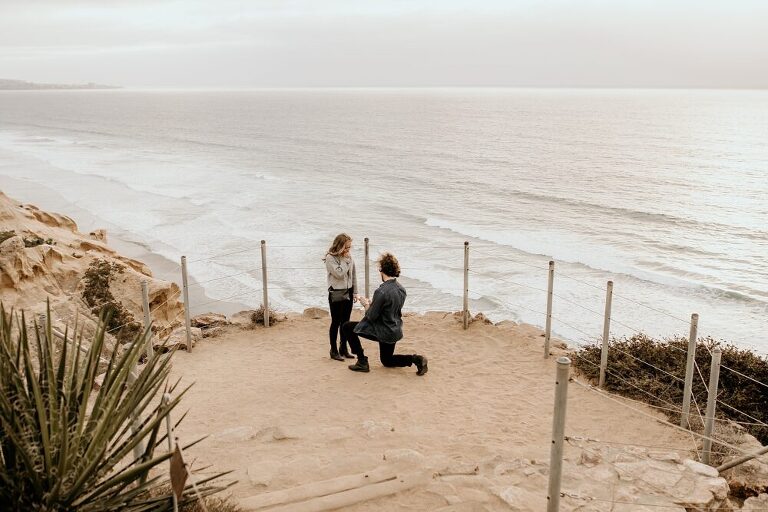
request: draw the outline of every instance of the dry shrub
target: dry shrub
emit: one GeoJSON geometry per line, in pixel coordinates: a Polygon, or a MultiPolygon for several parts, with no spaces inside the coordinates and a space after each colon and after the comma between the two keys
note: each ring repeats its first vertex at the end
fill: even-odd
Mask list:
{"type": "MultiPolygon", "coordinates": [[[[253,326],[260,325],[264,325],[264,305],[260,305],[258,309],[254,310],[251,316],[251,321],[253,326]]],[[[282,321],[286,320],[287,316],[278,314],[273,308],[269,308],[269,326],[274,325],[282,321]]]]}
{"type": "MultiPolygon", "coordinates": [[[[474,316],[472,316],[471,312],[468,312],[468,325],[471,325],[476,322],[479,322],[483,324],[490,325],[494,323],[485,316],[482,312],[478,313],[474,316]]],[[[464,314],[463,311],[457,311],[453,313],[453,316],[458,322],[463,323],[464,314]]]]}
{"type": "MultiPolygon", "coordinates": [[[[628,338],[612,338],[609,346],[605,390],[665,408],[682,407],[685,370],[688,339],[681,337],[665,338],[657,341],[641,332],[628,338]]],[[[707,391],[711,361],[710,350],[717,345],[722,349],[721,366],[718,391],[717,417],[745,423],[744,428],[764,444],[768,443],[768,427],[753,423],[763,422],[768,424],[768,359],[747,349],[716,341],[708,336],[698,340],[695,359],[703,379],[695,369],[692,389],[695,400],[691,402],[692,422],[700,422],[695,403],[703,410],[707,401],[707,391]]],[[[601,350],[600,344],[586,345],[570,354],[575,366],[582,375],[594,381],[598,381],[601,350]]],[[[673,411],[665,411],[673,423],[679,422],[680,414],[673,411]]]]}
{"type": "Polygon", "coordinates": [[[95,315],[100,315],[104,312],[111,312],[107,332],[114,335],[121,344],[131,341],[142,331],[142,327],[113,295],[110,289],[110,282],[116,274],[120,274],[124,272],[125,267],[116,263],[111,263],[103,259],[96,259],[90,264],[83,277],[85,284],[82,294],[83,299],[95,315]]]}

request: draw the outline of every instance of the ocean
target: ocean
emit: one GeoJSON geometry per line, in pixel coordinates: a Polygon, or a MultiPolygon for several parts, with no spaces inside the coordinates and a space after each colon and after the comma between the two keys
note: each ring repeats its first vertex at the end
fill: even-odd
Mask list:
{"type": "MultiPolygon", "coordinates": [[[[45,191],[99,220],[112,236],[137,243],[175,262],[186,254],[191,274],[212,302],[196,306],[215,311],[218,299],[257,307],[261,302],[260,240],[267,240],[270,302],[278,311],[300,311],[309,306],[328,307],[322,258],[335,233],[346,232],[353,236],[360,288],[364,278],[363,238],[370,237],[371,258],[390,250],[400,258],[408,311],[459,310],[462,305],[464,242],[469,241],[470,309],[495,321],[510,320],[544,326],[549,259],[555,260],[553,327],[555,335],[580,344],[601,337],[606,281],[614,281],[611,334],[621,336],[640,330],[655,336],[687,335],[691,312],[700,314],[698,333],[768,353],[768,91],[496,89],[299,89],[287,90],[219,91],[144,90],[0,92],[0,189],[19,200],[34,203],[45,191]]],[[[373,262],[371,289],[379,283],[373,262]]]]}

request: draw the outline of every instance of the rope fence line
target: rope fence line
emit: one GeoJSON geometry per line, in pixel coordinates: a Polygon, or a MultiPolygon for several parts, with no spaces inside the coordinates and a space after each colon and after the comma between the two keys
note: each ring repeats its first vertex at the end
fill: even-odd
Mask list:
{"type": "MultiPolygon", "coordinates": [[[[231,300],[238,299],[242,298],[248,295],[253,295],[253,290],[239,293],[223,299],[216,299],[202,303],[194,304],[194,306],[199,308],[205,306],[216,303],[227,302],[231,300]]],[[[259,288],[255,291],[261,291],[259,288]]]]}
{"type": "MultiPolygon", "coordinates": [[[[547,290],[530,285],[522,283],[520,283],[510,279],[498,277],[494,278],[489,278],[491,279],[505,283],[513,284],[521,287],[525,287],[533,290],[542,292],[547,294],[547,290]]],[[[476,275],[482,275],[481,273],[476,271],[472,269],[468,269],[468,273],[476,275]]]]}
{"type": "Polygon", "coordinates": [[[602,291],[604,291],[604,286],[599,286],[571,276],[561,271],[557,271],[558,277],[563,277],[570,280],[574,281],[595,289],[602,291]]]}
{"type": "Polygon", "coordinates": [[[255,267],[238,273],[220,277],[210,279],[202,281],[197,281],[187,286],[191,288],[203,285],[208,283],[217,281],[242,275],[247,274],[256,270],[261,270],[261,267],[255,267]]]}
{"type": "Polygon", "coordinates": [[[646,361],[631,354],[614,346],[612,349],[621,353],[637,361],[655,369],[656,370],[666,375],[679,382],[684,382],[684,378],[681,378],[656,366],[651,363],[646,361]]]}
{"type": "Polygon", "coordinates": [[[600,317],[604,317],[604,313],[591,309],[565,297],[555,293],[553,293],[553,296],[558,298],[570,304],[578,307],[584,310],[597,315],[600,317]]]}
{"type": "MultiPolygon", "coordinates": [[[[642,393],[647,395],[658,401],[670,406],[669,408],[658,406],[632,399],[628,397],[622,397],[628,400],[651,407],[657,409],[666,411],[670,411],[680,414],[683,408],[675,404],[666,400],[662,399],[637,385],[628,381],[612,371],[606,368],[606,373],[619,380],[629,386],[634,388],[642,393]]],[[[582,360],[599,368],[600,365],[591,361],[576,353],[574,353],[575,356],[582,360]]]]}
{"type": "Polygon", "coordinates": [[[188,261],[189,264],[215,259],[242,253],[250,251],[255,251],[254,247],[249,247],[244,249],[236,251],[226,253],[222,253],[200,258],[189,260],[188,261]]]}
{"type": "MultiPolygon", "coordinates": [[[[617,441],[608,441],[600,439],[595,439],[587,437],[569,435],[565,435],[565,440],[569,442],[585,442],[589,443],[613,445],[634,447],[647,449],[651,451],[657,452],[673,450],[675,451],[692,452],[696,450],[690,448],[671,446],[648,445],[636,443],[628,443],[617,441]]],[[[727,455],[731,452],[719,451],[712,451],[712,453],[727,455]]],[[[577,447],[579,446],[571,445],[577,447]]]]}
{"type": "MultiPolygon", "coordinates": [[[[564,321],[560,318],[553,315],[552,314],[552,318],[562,324],[584,335],[588,338],[593,338],[600,337],[593,334],[588,333],[564,321]]],[[[541,313],[539,314],[543,314],[545,313],[541,313]]]]}
{"type": "Polygon", "coordinates": [[[637,301],[616,293],[614,293],[613,296],[614,298],[618,298],[629,302],[638,305],[667,316],[676,320],[677,320],[686,325],[690,324],[690,320],[680,318],[670,313],[665,311],[648,305],[642,302],[637,301]]]}
{"type": "MultiPolygon", "coordinates": [[[[475,246],[469,246],[475,252],[479,252],[488,256],[500,260],[515,263],[532,268],[542,271],[546,271],[548,267],[545,265],[541,265],[543,266],[528,263],[519,259],[516,259],[499,255],[494,255],[487,252],[479,251],[474,250],[475,246]]],[[[547,262],[552,259],[545,257],[547,262]]]]}
{"type": "MultiPolygon", "coordinates": [[[[212,300],[194,305],[200,308],[215,303],[231,301],[235,299],[252,296],[254,302],[260,299],[256,295],[260,291],[264,292],[263,304],[268,302],[267,288],[286,291],[309,290],[316,290],[322,295],[326,294],[324,285],[297,286],[286,285],[280,286],[267,285],[267,266],[265,258],[265,248],[291,248],[298,247],[307,249],[306,245],[299,246],[287,245],[283,246],[262,244],[262,265],[245,271],[218,277],[198,282],[191,286],[196,286],[231,278],[259,270],[263,271],[261,287],[250,287],[246,290],[225,298],[212,300]]],[[[606,314],[601,312],[567,296],[552,292],[552,277],[555,267],[549,266],[550,277],[549,290],[533,285],[523,283],[506,277],[502,274],[497,277],[487,277],[495,282],[524,288],[542,293],[546,293],[562,302],[588,312],[598,317],[607,318],[605,325],[610,335],[610,325],[620,326],[634,332],[644,331],[610,316],[610,304],[607,304],[606,314]]],[[[411,290],[432,290],[436,292],[457,296],[464,295],[464,314],[468,313],[468,298],[477,299],[486,298],[482,291],[469,291],[468,278],[470,274],[476,277],[483,278],[482,272],[476,268],[469,268],[467,254],[471,247],[465,244],[464,277],[464,289],[442,287],[428,283],[418,284],[419,279],[413,277],[417,284],[407,286],[411,290]]],[[[592,334],[564,320],[558,315],[553,315],[551,311],[551,299],[548,304],[548,312],[544,313],[536,308],[513,302],[492,297],[501,307],[516,310],[526,310],[547,319],[547,336],[549,336],[551,321],[584,336],[589,340],[600,339],[600,334],[592,334]]],[[[680,414],[681,408],[666,400],[661,399],[655,394],[643,389],[622,376],[617,372],[601,367],[607,374],[650,398],[655,402],[671,406],[670,408],[651,406],[657,409],[680,414]]],[[[653,369],[657,372],[671,378],[670,386],[686,381],[672,373],[621,348],[609,341],[608,350],[613,349],[639,363],[653,369]]],[[[658,313],[687,325],[687,321],[663,310],[619,294],[613,294],[619,299],[658,313]]],[[[485,251],[479,253],[484,253],[491,259],[510,262],[541,270],[544,279],[543,267],[493,253],[489,250],[485,251]]],[[[720,400],[716,401],[753,421],[735,422],[746,425],[768,426],[757,418],[720,400]]],[[[305,271],[310,270],[321,272],[322,266],[275,266],[268,269],[275,271],[305,271]]],[[[583,279],[558,271],[556,275],[602,292],[607,288],[595,285],[583,279]]],[[[411,267],[414,271],[442,270],[455,273],[458,269],[445,264],[436,267],[423,265],[411,267]]],[[[205,261],[237,254],[254,249],[254,247],[193,260],[196,262],[205,261]]],[[[459,249],[452,245],[418,245],[413,247],[428,249],[459,249]]],[[[726,366],[727,369],[768,389],[768,385],[726,366]]],[[[701,422],[705,424],[696,396],[691,394],[695,409],[701,422]]],[[[695,369],[708,393],[707,383],[697,363],[695,369]]],[[[687,355],[688,351],[675,345],[669,344],[676,351],[687,355]]],[[[371,247],[383,249],[383,245],[368,244],[366,248],[366,256],[371,247]]],[[[366,292],[368,289],[368,268],[366,264],[366,292]]],[[[612,290],[607,290],[606,302],[610,298],[612,290]]],[[[473,250],[481,246],[472,244],[473,250]]],[[[488,248],[497,247],[489,243],[488,248]]],[[[711,353],[709,347],[705,345],[707,351],[711,353]]],[[[579,355],[580,360],[587,360],[579,355]]],[[[548,337],[544,346],[548,345],[548,337]]],[[[404,279],[410,279],[405,274],[404,279]]],[[[691,333],[695,333],[694,326],[691,333]]],[[[609,337],[603,333],[603,337],[609,337]]],[[[369,262],[374,260],[368,258],[369,262]]],[[[465,319],[465,329],[467,324],[465,319]]]]}
{"type": "Polygon", "coordinates": [[[517,307],[529,310],[529,311],[542,315],[546,315],[546,314],[539,311],[523,305],[510,302],[506,301],[500,300],[501,305],[503,305],[509,307],[517,307]]]}
{"type": "Polygon", "coordinates": [[[620,400],[609,395],[597,389],[590,385],[584,384],[574,379],[573,382],[577,385],[605,399],[616,403],[641,415],[658,422],[662,423],[682,432],[691,434],[701,439],[708,439],[714,443],[724,446],[741,455],[748,454],[742,449],[725,441],[719,440],[713,437],[709,437],[684,428],[670,422],[651,415],[639,409],[630,406],[624,403],[620,400]]]}
{"type": "Polygon", "coordinates": [[[768,426],[768,423],[763,422],[757,418],[754,417],[745,412],[738,409],[724,402],[717,398],[716,402],[754,421],[759,425],[764,426],[768,426]]]}
{"type": "Polygon", "coordinates": [[[720,367],[728,370],[734,373],[755,383],[766,388],[768,388],[768,384],[762,382],[746,375],[721,363],[720,367]]]}

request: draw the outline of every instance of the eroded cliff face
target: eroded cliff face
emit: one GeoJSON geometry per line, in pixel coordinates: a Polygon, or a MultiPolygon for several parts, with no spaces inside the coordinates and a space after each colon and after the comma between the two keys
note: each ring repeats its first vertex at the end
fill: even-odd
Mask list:
{"type": "Polygon", "coordinates": [[[183,308],[178,287],[173,283],[153,278],[150,270],[144,263],[120,255],[105,243],[106,235],[102,230],[86,235],[78,231],[76,223],[67,216],[43,211],[34,206],[18,203],[0,192],[0,300],[6,310],[24,310],[29,320],[45,312],[46,300],[50,300],[53,324],[61,330],[74,324],[76,318],[87,334],[95,325],[94,321],[101,306],[100,297],[90,297],[86,272],[105,264],[116,270],[105,277],[107,291],[117,305],[123,308],[125,319],[141,324],[143,320],[141,285],[142,280],[148,281],[151,317],[156,330],[161,336],[181,324],[183,308]]]}

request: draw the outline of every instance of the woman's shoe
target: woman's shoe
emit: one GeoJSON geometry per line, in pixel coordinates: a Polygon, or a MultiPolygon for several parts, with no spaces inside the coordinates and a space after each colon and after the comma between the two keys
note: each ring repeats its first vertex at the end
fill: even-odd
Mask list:
{"type": "Polygon", "coordinates": [[[339,354],[343,357],[349,359],[355,359],[355,356],[350,354],[348,350],[348,347],[347,342],[341,342],[340,345],[339,350],[339,354]]]}
{"type": "Polygon", "coordinates": [[[341,356],[337,350],[331,349],[330,352],[330,358],[339,361],[345,361],[344,357],[341,356]]]}

